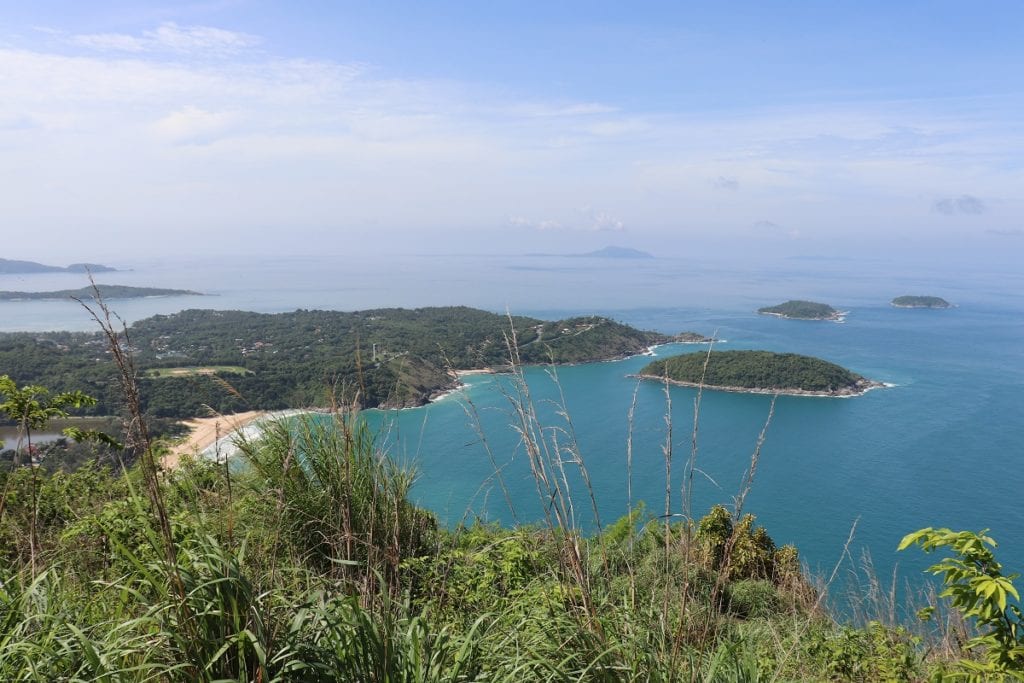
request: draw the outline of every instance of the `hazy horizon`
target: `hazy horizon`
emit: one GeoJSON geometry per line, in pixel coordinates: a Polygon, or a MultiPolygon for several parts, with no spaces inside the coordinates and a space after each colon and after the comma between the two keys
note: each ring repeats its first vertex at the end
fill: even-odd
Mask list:
{"type": "Polygon", "coordinates": [[[312,3],[299,12],[286,3],[239,0],[181,5],[137,2],[44,2],[7,6],[0,24],[0,165],[5,223],[4,257],[62,264],[76,261],[131,262],[166,255],[439,254],[581,252],[615,244],[680,258],[701,252],[711,259],[872,256],[1013,264],[1024,252],[1024,135],[1019,3],[993,2],[969,9],[957,3],[863,3],[847,8],[800,2],[782,8],[750,3],[686,6],[658,2],[640,9],[610,3],[566,3],[511,7],[402,3],[312,3]]]}

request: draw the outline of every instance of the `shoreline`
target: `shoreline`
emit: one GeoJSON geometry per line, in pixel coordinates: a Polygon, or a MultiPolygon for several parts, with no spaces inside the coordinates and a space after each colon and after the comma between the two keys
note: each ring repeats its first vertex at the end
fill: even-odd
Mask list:
{"type": "Polygon", "coordinates": [[[238,413],[200,418],[193,418],[180,421],[190,429],[183,442],[175,446],[161,458],[161,466],[166,469],[175,469],[180,463],[182,456],[201,457],[206,450],[227,436],[233,435],[237,431],[269,413],[263,410],[252,410],[238,413]]]}
{"type": "Polygon", "coordinates": [[[798,317],[780,313],[764,311],[758,311],[758,314],[775,317],[788,320],[811,321],[822,321],[838,323],[844,323],[850,311],[840,311],[825,317],[798,317]]]}
{"type": "Polygon", "coordinates": [[[796,389],[771,389],[729,386],[720,386],[670,379],[654,375],[632,374],[627,377],[643,380],[657,381],[663,383],[667,382],[672,385],[693,388],[702,388],[707,390],[737,393],[825,398],[849,398],[861,396],[873,390],[883,388],[890,388],[896,385],[870,380],[865,380],[863,385],[855,389],[845,389],[838,391],[816,391],[796,389]]]}

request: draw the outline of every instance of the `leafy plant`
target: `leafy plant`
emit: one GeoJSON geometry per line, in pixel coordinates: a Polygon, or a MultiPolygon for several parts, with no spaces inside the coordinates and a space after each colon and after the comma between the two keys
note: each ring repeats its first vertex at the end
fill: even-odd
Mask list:
{"type": "MultiPolygon", "coordinates": [[[[1013,582],[1019,574],[1003,575],[1001,564],[996,561],[992,548],[998,547],[996,541],[987,535],[988,530],[973,532],[928,527],[905,536],[897,549],[903,550],[915,544],[928,553],[941,549],[950,549],[954,554],[929,567],[926,571],[942,578],[945,587],[939,596],[950,598],[952,606],[969,619],[973,619],[980,630],[979,634],[968,641],[965,648],[981,652],[981,660],[964,660],[960,663],[969,671],[982,677],[997,674],[1024,681],[1024,617],[1020,605],[1020,595],[1013,582]]],[[[926,620],[931,618],[931,607],[918,614],[926,620]]]]}

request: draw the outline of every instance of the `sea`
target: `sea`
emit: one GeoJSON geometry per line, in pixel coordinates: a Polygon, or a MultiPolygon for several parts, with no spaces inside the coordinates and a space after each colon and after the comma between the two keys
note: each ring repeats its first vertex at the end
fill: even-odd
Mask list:
{"type": "MultiPolygon", "coordinates": [[[[860,597],[875,576],[886,593],[893,584],[901,597],[924,585],[922,570],[934,559],[917,550],[895,551],[904,534],[928,526],[990,531],[1007,572],[1024,570],[1024,270],[1010,266],[953,269],[924,259],[782,258],[742,264],[696,258],[629,260],[543,256],[391,256],[371,259],[316,255],[305,257],[227,257],[110,264],[127,269],[96,276],[100,283],[191,289],[210,295],[109,302],[127,322],[193,307],[263,311],[462,305],[551,319],[578,314],[602,314],[637,327],[669,333],[692,331],[719,338],[718,349],[761,349],[817,356],[889,385],[854,398],[779,397],[770,416],[771,396],[704,391],[698,406],[696,390],[631,378],[651,357],[570,366],[525,368],[524,374],[545,442],[553,452],[578,453],[589,487],[577,463],[565,465],[577,524],[589,530],[611,523],[641,501],[652,518],[668,513],[700,517],[715,503],[735,505],[757,450],[756,469],[742,509],[756,516],[778,545],[795,544],[811,572],[860,597]],[[756,314],[756,308],[798,298],[826,302],[847,313],[843,323],[786,320],[756,314]],[[903,293],[941,296],[956,305],[946,310],[896,309],[888,301],[903,293]]],[[[515,412],[516,387],[507,376],[466,376],[464,388],[423,408],[366,412],[390,455],[418,471],[412,497],[449,525],[477,519],[505,524],[543,522],[546,503],[531,475],[515,412]]],[[[0,331],[94,330],[88,311],[73,302],[0,302],[0,331]]],[[[0,275],[0,290],[40,291],[86,285],[81,274],[0,275]]],[[[702,346],[670,344],[652,350],[657,356],[705,350],[702,346]]]]}

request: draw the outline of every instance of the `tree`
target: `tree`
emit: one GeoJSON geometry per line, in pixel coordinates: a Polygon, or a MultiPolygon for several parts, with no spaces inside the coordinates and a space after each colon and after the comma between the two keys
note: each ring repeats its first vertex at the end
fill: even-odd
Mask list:
{"type": "MultiPolygon", "coordinates": [[[[45,428],[51,419],[69,417],[68,409],[89,407],[96,404],[96,399],[80,391],[65,392],[50,396],[49,389],[36,385],[27,385],[20,388],[8,375],[0,375],[0,395],[5,399],[0,405],[0,414],[17,423],[19,430],[25,441],[25,451],[29,456],[29,464],[33,472],[31,487],[31,509],[29,534],[31,571],[35,575],[36,555],[38,541],[36,533],[38,479],[33,461],[32,432],[45,428]]],[[[91,437],[94,433],[72,428],[66,431],[75,439],[91,437]]],[[[0,498],[0,519],[2,519],[10,478],[0,498]]],[[[14,467],[21,465],[21,436],[15,452],[14,467]]]]}

